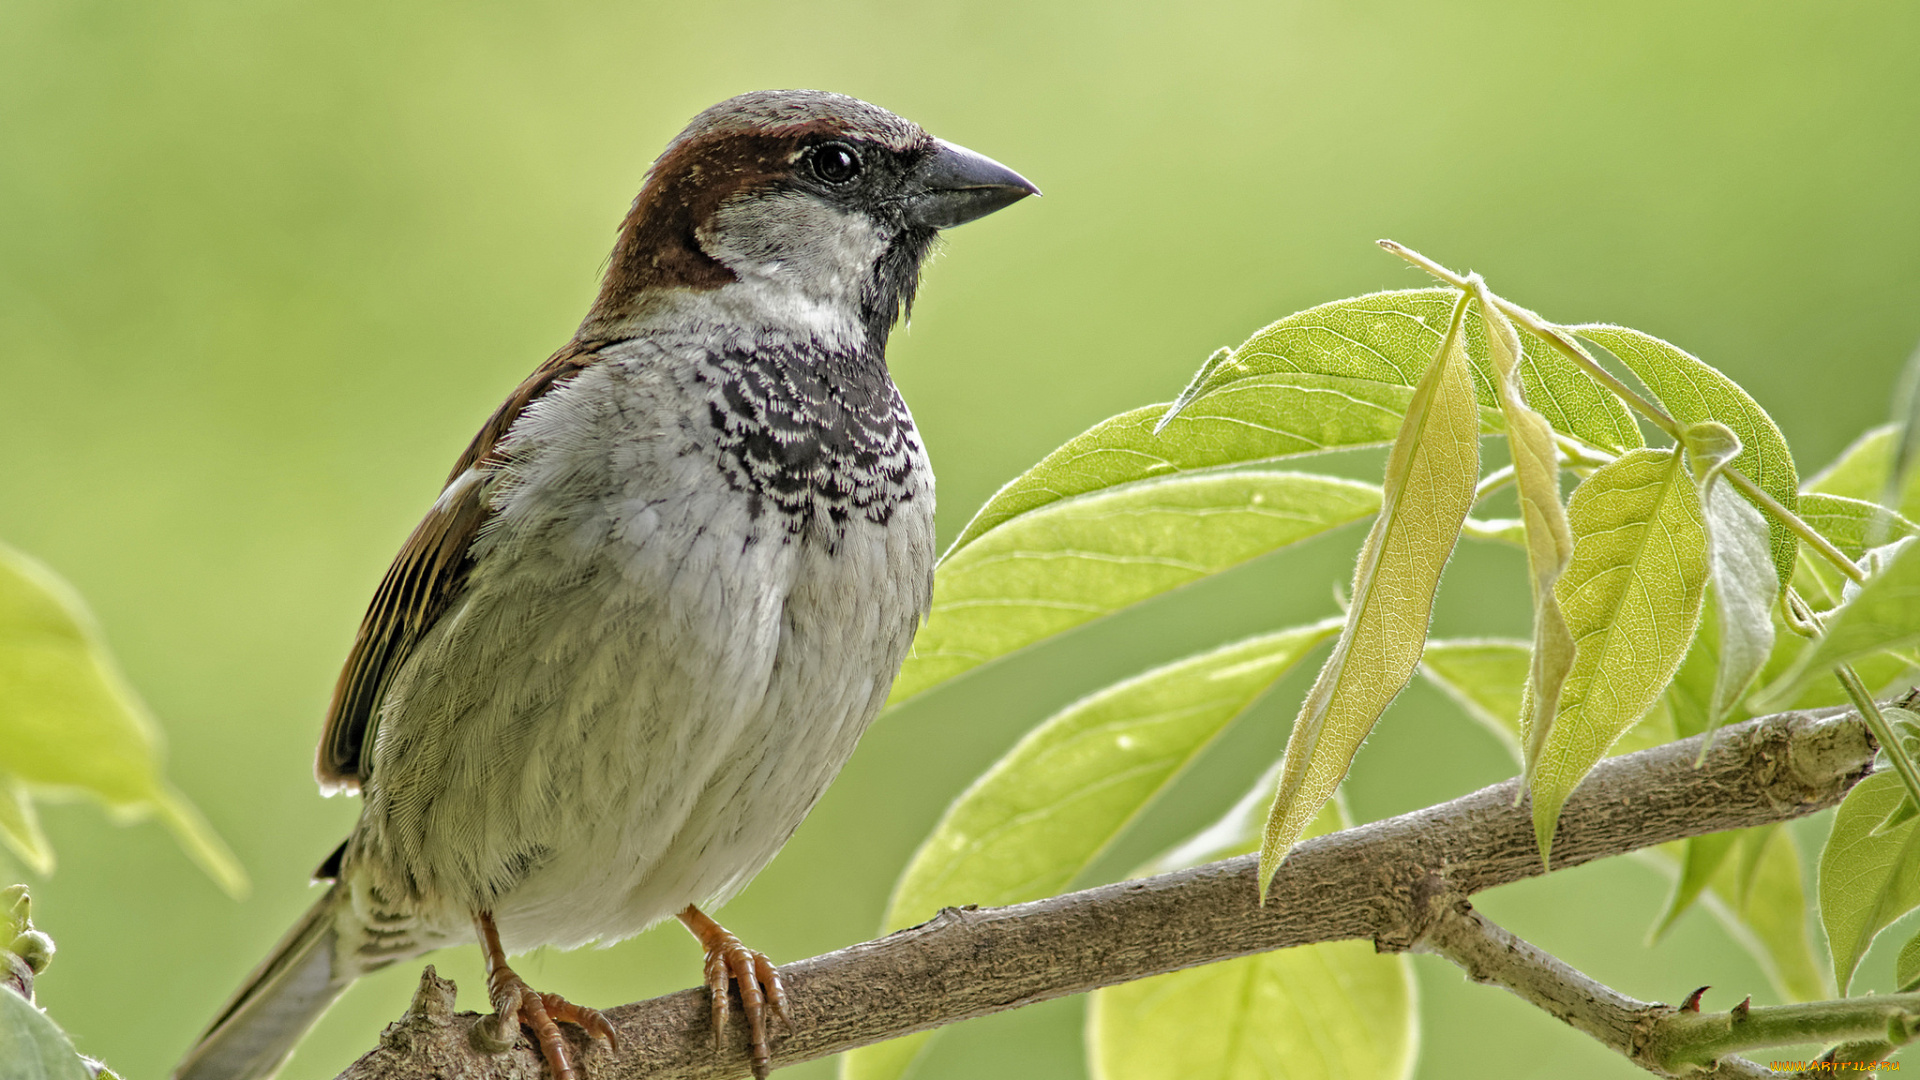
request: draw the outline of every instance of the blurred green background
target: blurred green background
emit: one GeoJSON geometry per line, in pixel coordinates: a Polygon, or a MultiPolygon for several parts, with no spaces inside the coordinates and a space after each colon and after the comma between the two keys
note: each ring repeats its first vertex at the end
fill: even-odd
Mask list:
{"type": "MultiPolygon", "coordinates": [[[[1886,412],[1889,382],[1920,333],[1920,8],[1911,3],[1195,3],[468,3],[0,0],[0,536],[51,563],[90,598],[131,677],[169,729],[172,774],[235,847],[257,883],[245,903],[225,899],[152,824],[116,829],[91,805],[47,811],[61,867],[35,886],[35,915],[61,948],[39,990],[80,1046],[134,1078],[159,1076],[310,898],[306,876],[351,825],[355,803],[318,798],[309,769],[323,705],[368,596],[459,449],[501,396],[571,333],[650,156],[706,104],[751,88],[815,85],[871,99],[1024,172],[1048,195],[954,233],[891,357],[939,469],[944,538],[1002,481],[1105,415],[1173,395],[1208,352],[1300,307],[1361,291],[1426,284],[1370,243],[1387,235],[1490,278],[1495,288],[1557,319],[1624,321],[1683,344],[1744,382],[1784,427],[1807,473],[1886,412]]],[[[1138,668],[1266,627],[1328,613],[1359,534],[1349,530],[957,683],[885,719],[787,850],[721,917],[750,943],[786,962],[871,936],[893,876],[952,795],[1036,720],[1069,699],[1138,668]]],[[[1666,882],[1625,860],[1488,894],[1492,915],[1630,994],[1669,1001],[1710,982],[1709,1007],[1772,997],[1756,967],[1699,911],[1659,948],[1641,947],[1666,882]]],[[[1426,1077],[1639,1075],[1541,1014],[1421,957],[1426,1077]]],[[[1415,687],[1381,725],[1348,788],[1356,815],[1373,819],[1453,796],[1511,773],[1502,751],[1428,689],[1415,687]]],[[[1281,747],[1304,674],[1267,699],[1093,875],[1115,877],[1217,813],[1281,747]]],[[[922,1076],[1079,1077],[1079,1001],[1062,1001],[955,1029],[922,1076]]],[[[690,986],[699,976],[694,943],[671,926],[606,951],[537,954],[521,969],[542,988],[605,1005],[690,986]]],[[[358,985],[310,1039],[286,1076],[331,1076],[401,1012],[419,967],[409,963],[358,985]]],[[[1524,633],[1518,555],[1470,546],[1454,561],[1437,631],[1524,633]]],[[[435,959],[481,1008],[478,957],[465,948],[435,959]]],[[[1866,985],[1884,985],[1892,962],[1883,950],[1865,968],[1866,985]]]]}

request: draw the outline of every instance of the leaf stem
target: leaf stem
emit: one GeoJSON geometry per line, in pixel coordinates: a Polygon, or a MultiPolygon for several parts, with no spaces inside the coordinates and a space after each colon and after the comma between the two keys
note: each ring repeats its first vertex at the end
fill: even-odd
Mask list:
{"type": "Polygon", "coordinates": [[[1920,770],[1909,756],[1905,747],[1851,665],[1839,664],[1834,667],[1834,673],[1873,735],[1901,777],[1909,797],[1920,807],[1920,770]]]}
{"type": "Polygon", "coordinates": [[[1495,470],[1481,479],[1475,489],[1473,496],[1474,505],[1514,482],[1516,477],[1516,470],[1511,464],[1495,470]]]}
{"type": "Polygon", "coordinates": [[[1619,456],[1603,450],[1561,432],[1555,431],[1555,438],[1563,458],[1561,464],[1563,468],[1597,468],[1613,463],[1619,456]]]}
{"type": "MultiPolygon", "coordinates": [[[[1683,428],[1674,418],[1610,373],[1568,337],[1566,329],[1548,322],[1535,313],[1496,296],[1495,301],[1508,316],[1547,342],[1677,442],[1683,442],[1683,428]]],[[[1721,471],[1734,485],[1781,524],[1801,538],[1851,580],[1862,584],[1866,579],[1863,571],[1801,518],[1767,494],[1738,470],[1728,466],[1721,471]]],[[[1471,277],[1463,276],[1392,240],[1379,240],[1380,246],[1453,286],[1468,291],[1473,285],[1471,277]]]]}
{"type": "MultiPolygon", "coordinates": [[[[1564,329],[1548,322],[1532,311],[1496,296],[1496,303],[1510,318],[1546,341],[1677,442],[1681,439],[1682,429],[1679,423],[1658,406],[1641,395],[1595,361],[1589,354],[1566,338],[1564,329]]],[[[1384,249],[1423,269],[1433,276],[1457,288],[1468,290],[1472,284],[1469,279],[1394,241],[1384,239],[1376,242],[1384,249]]]]}
{"type": "Polygon", "coordinates": [[[1823,625],[1811,607],[1794,586],[1789,586],[1783,596],[1783,604],[1782,608],[1783,620],[1791,632],[1805,638],[1818,638],[1824,631],[1823,625]]]}
{"type": "MultiPolygon", "coordinates": [[[[1871,733],[1900,776],[1909,798],[1920,807],[1920,770],[1909,756],[1903,743],[1897,736],[1851,664],[1837,664],[1832,670],[1871,733]]],[[[1811,625],[1820,635],[1825,633],[1824,623],[1820,616],[1807,607],[1798,595],[1790,590],[1788,596],[1790,620],[1797,619],[1811,625]]]]}
{"type": "Polygon", "coordinates": [[[1862,584],[1868,579],[1864,571],[1829,541],[1791,510],[1782,505],[1744,474],[1730,466],[1721,470],[1721,474],[1740,491],[1783,525],[1793,532],[1805,543],[1856,584],[1862,584]]]}

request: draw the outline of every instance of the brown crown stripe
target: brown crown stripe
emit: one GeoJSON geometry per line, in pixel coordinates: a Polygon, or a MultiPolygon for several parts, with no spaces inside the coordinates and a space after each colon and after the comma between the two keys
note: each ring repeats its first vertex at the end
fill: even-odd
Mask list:
{"type": "Polygon", "coordinates": [[[666,286],[709,291],[737,280],[732,271],[700,249],[696,233],[726,200],[743,191],[768,189],[791,174],[795,155],[808,143],[843,135],[840,124],[818,120],[762,134],[731,132],[696,137],[676,143],[654,164],[642,189],[623,222],[598,299],[588,317],[588,325],[630,314],[642,291],[666,286]]]}

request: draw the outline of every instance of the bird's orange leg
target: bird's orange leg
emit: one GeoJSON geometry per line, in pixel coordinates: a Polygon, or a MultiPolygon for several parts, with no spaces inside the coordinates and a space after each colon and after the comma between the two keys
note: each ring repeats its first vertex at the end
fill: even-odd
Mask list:
{"type": "Polygon", "coordinates": [[[485,957],[488,980],[488,994],[504,1039],[511,1041],[513,1023],[523,1023],[531,1030],[555,1080],[578,1080],[556,1023],[567,1022],[583,1028],[590,1037],[603,1038],[612,1049],[619,1045],[613,1027],[598,1010],[574,1005],[557,995],[535,992],[508,966],[491,913],[482,910],[473,917],[485,957]]]}
{"type": "Polygon", "coordinates": [[[711,1011],[717,1046],[721,1045],[729,1008],[729,983],[737,984],[750,1037],[750,1052],[754,1077],[764,1080],[770,1070],[771,1054],[767,1031],[769,1011],[784,1024],[791,1025],[785,989],[775,966],[765,955],[747,948],[737,937],[691,904],[677,916],[701,944],[705,952],[704,977],[711,999],[711,1011]]]}

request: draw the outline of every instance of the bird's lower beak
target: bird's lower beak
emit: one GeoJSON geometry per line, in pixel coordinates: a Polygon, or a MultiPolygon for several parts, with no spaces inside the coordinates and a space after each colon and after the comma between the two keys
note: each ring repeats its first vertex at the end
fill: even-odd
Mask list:
{"type": "Polygon", "coordinates": [[[939,229],[959,225],[997,211],[1029,195],[1040,195],[1040,190],[1016,172],[983,155],[937,138],[935,151],[913,170],[916,192],[907,199],[907,218],[912,225],[939,229]]]}

